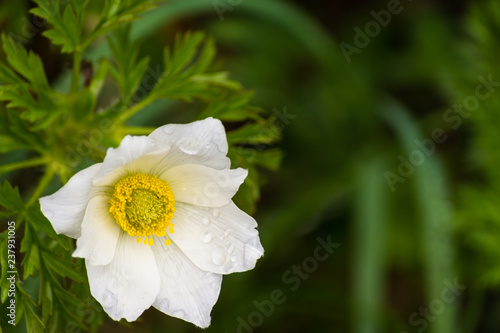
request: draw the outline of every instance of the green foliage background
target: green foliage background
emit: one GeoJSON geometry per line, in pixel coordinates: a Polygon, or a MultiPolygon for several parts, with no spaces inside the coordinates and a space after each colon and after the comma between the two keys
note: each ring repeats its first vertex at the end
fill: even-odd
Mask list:
{"type": "Polygon", "coordinates": [[[320,2],[264,0],[81,1],[37,0],[33,2],[8,0],[0,3],[0,26],[3,32],[0,72],[0,198],[1,329],[8,330],[7,317],[7,221],[17,221],[17,331],[82,332],[197,332],[193,325],[164,315],[151,307],[135,324],[112,322],[90,294],[83,261],[71,258],[74,241],[56,234],[39,209],[38,197],[55,192],[77,171],[103,159],[107,147],[117,146],[125,134],[145,135],[162,124],[187,122],[212,116],[225,121],[233,165],[251,170],[236,198],[237,205],[256,216],[265,253],[253,271],[225,276],[221,294],[212,312],[212,324],[206,332],[418,332],[447,333],[498,332],[500,304],[500,115],[500,69],[499,65],[500,5],[496,0],[450,2],[442,1],[400,2],[401,10],[359,47],[358,27],[360,31],[393,1],[320,2]],[[308,273],[303,269],[321,241],[338,242],[340,246],[308,273]],[[455,106],[467,103],[484,80],[494,81],[473,112],[459,113],[455,106]],[[283,292],[282,303],[268,313],[255,305],[270,300],[274,290],[283,292]],[[442,292],[453,282],[466,286],[452,302],[443,303],[442,292]],[[402,174],[401,165],[418,155],[424,158],[402,174]],[[347,60],[341,48],[342,41],[358,48],[347,60]],[[446,139],[432,144],[432,152],[425,154],[437,129],[446,139]],[[419,311],[430,307],[429,317],[419,311]]]}

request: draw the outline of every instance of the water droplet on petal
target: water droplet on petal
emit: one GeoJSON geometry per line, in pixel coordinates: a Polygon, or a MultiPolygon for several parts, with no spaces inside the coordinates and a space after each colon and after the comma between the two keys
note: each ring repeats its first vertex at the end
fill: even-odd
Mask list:
{"type": "Polygon", "coordinates": [[[166,298],[162,300],[159,305],[160,310],[164,312],[168,312],[169,308],[169,300],[166,298]]]}
{"type": "Polygon", "coordinates": [[[217,217],[221,214],[220,213],[219,209],[215,209],[212,211],[212,215],[215,217],[217,217]]]}
{"type": "Polygon", "coordinates": [[[222,248],[217,248],[213,250],[212,255],[212,260],[214,264],[219,266],[223,265],[226,261],[226,255],[222,248]]]}
{"type": "Polygon", "coordinates": [[[203,224],[207,226],[210,225],[211,222],[209,218],[207,217],[203,217],[202,222],[203,224]]]}
{"type": "Polygon", "coordinates": [[[200,143],[196,138],[190,137],[180,139],[177,143],[177,147],[178,146],[180,150],[187,154],[194,155],[200,152],[202,148],[200,143]]]}
{"type": "Polygon", "coordinates": [[[101,303],[104,309],[105,308],[109,308],[115,306],[117,302],[116,296],[108,290],[106,290],[102,295],[102,299],[101,303]]]}
{"type": "Polygon", "coordinates": [[[230,259],[232,263],[233,261],[233,263],[237,261],[237,257],[236,256],[232,256],[230,259]]]}
{"type": "Polygon", "coordinates": [[[213,235],[209,232],[205,233],[205,234],[203,238],[203,241],[206,243],[210,243],[212,241],[213,237],[213,235]]]}
{"type": "Polygon", "coordinates": [[[232,245],[231,243],[227,249],[227,252],[230,254],[234,252],[235,248],[235,244],[233,242],[232,245]]]}
{"type": "Polygon", "coordinates": [[[181,310],[176,310],[172,312],[172,316],[180,318],[184,318],[186,315],[185,311],[181,310]]]}
{"type": "Polygon", "coordinates": [[[226,230],[224,234],[224,237],[228,237],[231,233],[230,230],[226,230]]]}

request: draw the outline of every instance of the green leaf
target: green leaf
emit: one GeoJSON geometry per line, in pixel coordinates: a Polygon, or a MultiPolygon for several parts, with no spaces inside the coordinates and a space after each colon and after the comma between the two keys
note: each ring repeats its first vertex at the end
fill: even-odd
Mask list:
{"type": "Polygon", "coordinates": [[[16,84],[17,83],[22,82],[22,79],[14,72],[9,68],[3,64],[1,62],[0,64],[0,83],[16,84]]]}
{"type": "Polygon", "coordinates": [[[283,152],[279,149],[269,149],[271,150],[258,151],[255,155],[254,164],[262,167],[272,171],[278,171],[280,167],[283,156],[283,152]]]}
{"type": "Polygon", "coordinates": [[[156,7],[156,1],[146,0],[132,1],[106,0],[104,8],[100,19],[94,28],[82,43],[82,50],[97,38],[108,33],[117,28],[138,18],[139,15],[155,7],[156,7]]]}
{"type": "Polygon", "coordinates": [[[281,138],[281,132],[278,128],[273,125],[273,117],[269,121],[254,123],[247,124],[236,130],[232,131],[227,134],[227,138],[229,143],[259,144],[270,144],[276,141],[281,138]]]}
{"type": "Polygon", "coordinates": [[[0,153],[2,154],[13,151],[18,150],[25,149],[29,149],[29,146],[20,142],[9,136],[4,135],[0,135],[0,153]]]}
{"type": "Polygon", "coordinates": [[[130,38],[130,27],[128,24],[125,28],[117,30],[108,40],[116,65],[111,67],[111,72],[121,91],[124,100],[130,100],[141,82],[148,65],[149,61],[147,57],[138,60],[138,42],[131,43],[130,38]]]}
{"type": "Polygon", "coordinates": [[[211,117],[217,118],[224,121],[241,121],[249,119],[259,120],[259,114],[263,112],[260,108],[254,107],[249,104],[254,94],[253,92],[246,92],[240,91],[236,92],[230,91],[225,91],[220,94],[218,98],[213,101],[211,101],[198,117],[200,119],[211,117]]]}
{"type": "Polygon", "coordinates": [[[15,108],[23,110],[20,116],[35,125],[30,128],[34,130],[47,127],[66,110],[57,106],[57,102],[61,103],[61,101],[55,101],[53,97],[58,95],[49,96],[40,90],[35,100],[31,92],[21,85],[5,85],[0,87],[0,100],[8,101],[7,106],[9,108],[15,108]]]}
{"type": "Polygon", "coordinates": [[[0,128],[4,133],[8,133],[11,138],[15,138],[19,142],[25,143],[31,150],[44,151],[43,142],[44,142],[40,135],[31,129],[26,126],[25,121],[18,116],[18,113],[11,110],[6,110],[7,119],[4,119],[0,113],[0,128]]]}
{"type": "Polygon", "coordinates": [[[88,115],[92,113],[94,109],[96,104],[95,95],[87,88],[82,88],[79,92],[68,95],[67,104],[66,109],[71,111],[77,121],[85,119],[88,115]]]}
{"type": "Polygon", "coordinates": [[[106,59],[101,59],[97,67],[97,70],[93,77],[89,87],[90,92],[96,97],[98,96],[104,84],[109,71],[110,67],[109,61],[106,59]]]}
{"type": "MultiPolygon", "coordinates": [[[[31,51],[27,52],[24,47],[14,41],[12,38],[2,35],[3,48],[7,56],[7,60],[14,70],[15,70],[31,83],[32,83],[35,89],[48,89],[49,85],[45,73],[40,57],[31,51]]],[[[9,72],[7,76],[12,76],[12,72],[9,72]]]]}
{"type": "Polygon", "coordinates": [[[18,188],[13,188],[8,181],[5,181],[2,187],[0,184],[0,205],[8,210],[12,213],[18,213],[24,210],[24,204],[20,196],[18,188]]]}
{"type": "Polygon", "coordinates": [[[86,281],[85,277],[81,273],[75,269],[73,264],[65,261],[60,258],[56,258],[52,252],[43,251],[41,256],[44,263],[54,272],[62,277],[67,277],[75,281],[82,283],[86,281]]]}
{"type": "Polygon", "coordinates": [[[40,209],[39,205],[35,206],[29,207],[27,214],[26,219],[27,217],[28,222],[39,230],[44,232],[48,237],[57,241],[58,243],[64,250],[69,251],[69,249],[66,243],[62,241],[61,237],[58,236],[49,221],[42,213],[40,209]]]}
{"type": "MultiPolygon", "coordinates": [[[[4,241],[0,243],[1,246],[0,251],[0,264],[1,270],[0,279],[1,277],[0,284],[0,298],[1,304],[5,302],[8,296],[9,286],[10,282],[7,279],[7,270],[8,266],[7,257],[8,244],[6,238],[4,241]]],[[[7,233],[2,233],[5,234],[7,233]]]]}
{"type": "MultiPolygon", "coordinates": [[[[52,25],[53,29],[45,31],[43,35],[49,38],[55,45],[62,45],[62,53],[68,53],[73,52],[79,45],[81,37],[81,23],[70,5],[66,5],[62,17],[60,13],[59,1],[53,0],[34,0],[38,7],[31,10],[31,13],[44,19],[52,25]]],[[[79,5],[83,5],[81,2],[79,5]]]]}
{"type": "Polygon", "coordinates": [[[16,285],[17,289],[16,292],[16,296],[18,309],[18,313],[16,313],[16,326],[24,315],[28,332],[40,333],[45,331],[45,327],[43,323],[32,308],[36,306],[31,298],[21,286],[19,280],[16,285]]]}
{"type": "Polygon", "coordinates": [[[205,39],[203,32],[188,32],[184,36],[178,35],[174,46],[172,50],[167,48],[164,52],[164,63],[165,69],[163,74],[159,78],[157,83],[148,97],[152,99],[165,98],[184,100],[190,102],[196,98],[208,100],[215,100],[225,89],[236,90],[240,90],[242,86],[238,83],[228,79],[227,73],[221,72],[207,73],[211,66],[215,55],[215,45],[212,39],[205,39]]]}

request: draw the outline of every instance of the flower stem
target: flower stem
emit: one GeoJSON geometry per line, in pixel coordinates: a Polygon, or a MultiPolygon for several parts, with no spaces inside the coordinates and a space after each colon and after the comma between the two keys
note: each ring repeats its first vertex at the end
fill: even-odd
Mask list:
{"type": "Polygon", "coordinates": [[[54,176],[55,172],[52,167],[48,166],[49,167],[46,167],[44,176],[41,179],[37,187],[30,198],[27,204],[26,203],[26,207],[29,207],[34,204],[37,199],[42,195],[44,191],[47,187],[54,176]]]}
{"type": "Polygon", "coordinates": [[[71,92],[73,93],[77,92],[79,88],[80,74],[81,62],[81,58],[82,56],[80,51],[76,50],[73,56],[73,66],[72,75],[71,88],[71,92]]]}
{"type": "Polygon", "coordinates": [[[42,165],[48,162],[46,157],[37,157],[39,158],[35,158],[13,163],[0,166],[0,174],[6,173],[15,170],[25,168],[42,165]]]}
{"type": "Polygon", "coordinates": [[[148,105],[153,102],[154,99],[148,96],[142,100],[127,110],[126,110],[118,116],[118,121],[119,123],[123,123],[132,116],[139,111],[148,105]]]}
{"type": "Polygon", "coordinates": [[[148,135],[156,129],[152,127],[146,127],[126,126],[121,129],[125,134],[136,135],[148,135]]]}

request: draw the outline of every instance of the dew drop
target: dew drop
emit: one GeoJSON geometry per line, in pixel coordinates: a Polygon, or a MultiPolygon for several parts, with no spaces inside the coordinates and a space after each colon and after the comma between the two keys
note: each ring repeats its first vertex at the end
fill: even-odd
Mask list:
{"type": "Polygon", "coordinates": [[[232,233],[228,230],[226,230],[224,234],[224,237],[227,237],[232,233]]]}
{"type": "Polygon", "coordinates": [[[230,244],[227,250],[228,253],[230,254],[234,252],[235,248],[235,244],[233,243],[231,244],[230,244]]]}
{"type": "Polygon", "coordinates": [[[215,209],[212,211],[212,215],[215,217],[217,217],[221,214],[220,213],[219,209],[215,209]]]}
{"type": "Polygon", "coordinates": [[[202,221],[203,225],[207,226],[210,225],[211,222],[209,218],[207,217],[203,217],[202,221]]]}
{"type": "Polygon", "coordinates": [[[232,263],[233,261],[233,263],[237,261],[237,257],[236,256],[232,256],[230,259],[232,263]]]}
{"type": "Polygon", "coordinates": [[[102,295],[102,301],[101,303],[104,308],[109,308],[114,306],[117,302],[116,296],[108,290],[106,290],[102,295]]]}
{"type": "Polygon", "coordinates": [[[180,318],[184,318],[186,315],[185,311],[181,310],[176,310],[172,312],[172,316],[180,318]]]}
{"type": "Polygon", "coordinates": [[[212,255],[212,260],[214,264],[219,266],[223,265],[226,261],[226,255],[222,248],[217,248],[213,250],[212,255]]]}
{"type": "Polygon", "coordinates": [[[186,137],[188,138],[183,138],[177,142],[177,146],[178,146],[180,150],[187,154],[194,155],[200,152],[202,147],[201,146],[198,140],[192,137],[186,137]]]}
{"type": "Polygon", "coordinates": [[[213,239],[213,235],[209,232],[205,233],[205,234],[203,238],[203,241],[206,243],[210,243],[213,239]]]}
{"type": "Polygon", "coordinates": [[[166,312],[169,310],[169,300],[166,298],[164,299],[160,302],[159,307],[161,311],[166,312]]]}

